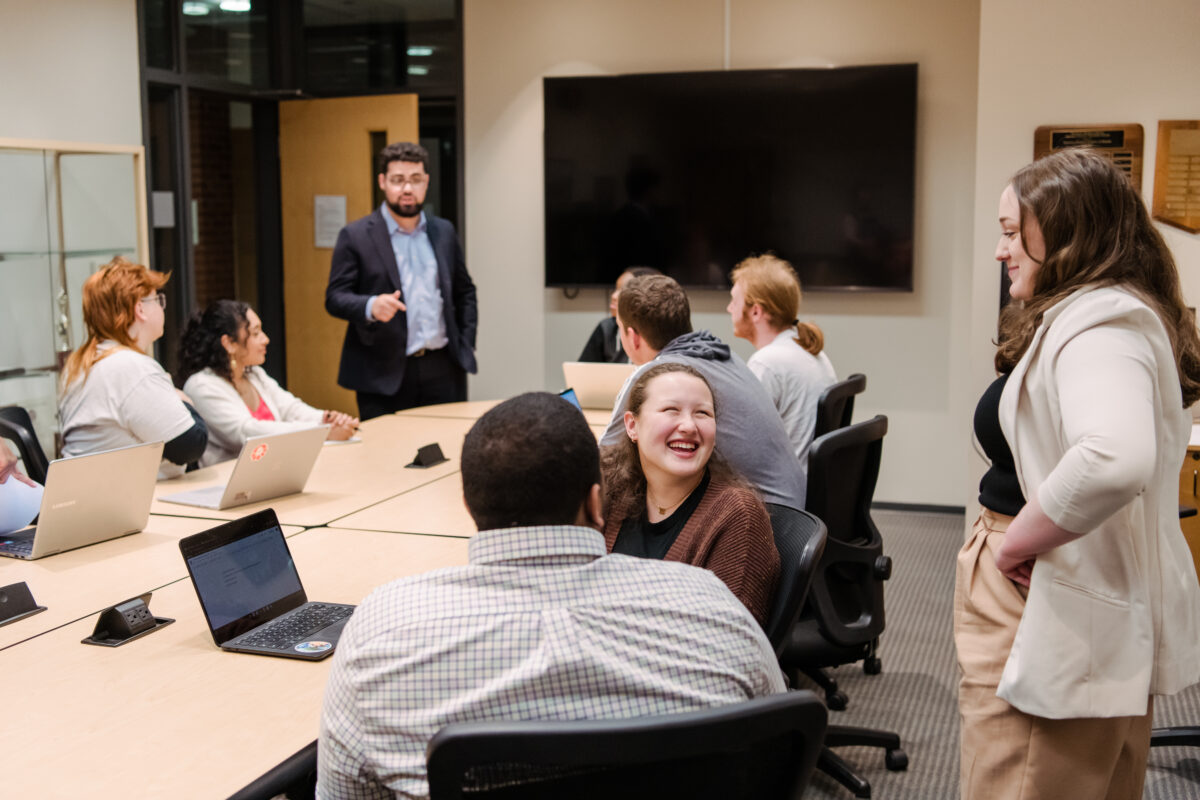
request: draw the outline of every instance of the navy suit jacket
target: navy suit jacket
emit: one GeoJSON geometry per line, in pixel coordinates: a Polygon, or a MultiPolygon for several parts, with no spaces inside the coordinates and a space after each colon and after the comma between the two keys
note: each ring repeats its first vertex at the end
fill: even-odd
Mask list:
{"type": "MultiPolygon", "coordinates": [[[[397,264],[382,209],[377,209],[369,215],[346,225],[339,234],[333,253],[325,303],[326,310],[332,315],[348,321],[339,368],[338,384],[351,390],[388,395],[397,393],[403,379],[406,359],[407,323],[406,312],[400,311],[388,322],[368,321],[365,316],[366,303],[371,296],[402,291],[397,264]]],[[[477,367],[474,351],[477,325],[476,290],[466,268],[463,252],[453,225],[445,220],[426,213],[427,233],[436,257],[449,352],[463,370],[475,374],[477,367]]]]}

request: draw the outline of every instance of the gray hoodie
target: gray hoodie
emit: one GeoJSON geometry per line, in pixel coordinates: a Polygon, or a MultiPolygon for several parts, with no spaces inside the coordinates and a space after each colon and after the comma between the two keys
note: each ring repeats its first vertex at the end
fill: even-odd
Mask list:
{"type": "Polygon", "coordinates": [[[655,359],[637,370],[626,383],[617,398],[612,419],[601,441],[602,446],[616,444],[626,434],[623,419],[629,388],[643,370],[658,362],[676,362],[693,367],[707,379],[714,392],[717,409],[717,427],[716,448],[729,464],[760,491],[765,502],[803,509],[806,491],[806,469],[791,450],[789,437],[777,410],[759,381],[740,358],[725,343],[709,332],[703,330],[682,335],[668,343],[655,359]]]}

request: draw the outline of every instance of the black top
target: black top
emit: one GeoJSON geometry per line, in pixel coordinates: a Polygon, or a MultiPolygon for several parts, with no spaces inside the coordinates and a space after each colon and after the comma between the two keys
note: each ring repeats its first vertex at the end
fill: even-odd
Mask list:
{"type": "Polygon", "coordinates": [[[577,361],[584,362],[628,363],[628,357],[624,352],[621,346],[616,319],[610,316],[598,323],[577,361]]]}
{"type": "Polygon", "coordinates": [[[612,548],[612,552],[645,558],[663,559],[703,498],[710,481],[710,476],[707,468],[701,482],[683,502],[678,509],[662,521],[655,523],[650,523],[644,513],[629,517],[624,521],[612,548]]]}
{"type": "Polygon", "coordinates": [[[1008,378],[1008,374],[1002,374],[985,390],[976,407],[974,418],[975,435],[991,464],[981,480],[979,500],[982,506],[1000,514],[1015,516],[1026,503],[1018,481],[1012,452],[1000,426],[998,414],[1000,398],[1008,378]]]}

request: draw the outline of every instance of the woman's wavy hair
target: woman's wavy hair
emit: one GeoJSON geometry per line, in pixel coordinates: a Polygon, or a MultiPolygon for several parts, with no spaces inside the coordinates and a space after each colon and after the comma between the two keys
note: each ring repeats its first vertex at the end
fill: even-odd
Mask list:
{"type": "Polygon", "coordinates": [[[813,322],[802,322],[797,319],[802,297],[800,282],[791,264],[771,253],[745,258],[733,269],[730,278],[732,283],[743,282],[746,309],[756,304],[761,306],[772,328],[779,330],[790,327],[795,328],[795,342],[814,356],[823,350],[824,342],[823,331],[813,322]]]}
{"type": "MultiPolygon", "coordinates": [[[[605,491],[604,515],[607,520],[610,516],[639,518],[645,515],[646,493],[646,480],[641,464],[637,444],[625,434],[618,443],[601,450],[601,467],[605,491]]],[[[714,420],[719,411],[711,386],[700,372],[688,365],[674,362],[666,362],[653,365],[640,375],[629,390],[627,408],[636,418],[640,413],[651,383],[659,376],[671,373],[681,373],[697,378],[705,384],[713,398],[714,420]]],[[[749,488],[749,486],[714,450],[707,465],[712,479],[749,488]]]]}
{"type": "Polygon", "coordinates": [[[97,345],[106,340],[114,340],[120,347],[142,352],[128,331],[136,319],[134,309],[139,302],[153,291],[157,291],[169,280],[169,273],[155,272],[118,255],[83,282],[82,292],[82,313],[88,336],[84,344],[69,356],[64,367],[61,386],[65,388],[81,377],[84,381],[95,363],[120,348],[115,348],[103,353],[98,352],[97,345]]]}
{"type": "Polygon", "coordinates": [[[248,312],[251,306],[241,301],[223,299],[212,302],[203,310],[194,312],[189,318],[180,341],[178,382],[182,385],[190,376],[207,368],[228,381],[233,379],[230,358],[221,341],[222,335],[227,335],[234,341],[243,342],[248,330],[248,312]]]}
{"type": "Polygon", "coordinates": [[[1045,241],[1045,253],[1034,276],[1031,299],[1022,303],[1010,303],[1001,316],[995,366],[998,372],[1010,372],[1026,351],[1046,311],[1081,286],[1121,286],[1134,292],[1158,314],[1168,334],[1176,361],[1185,408],[1200,398],[1200,342],[1195,319],[1184,303],[1175,261],[1128,177],[1103,156],[1082,147],[1054,153],[1021,169],[1010,181],[1020,209],[1019,229],[1023,243],[1028,220],[1036,220],[1045,241]]]}

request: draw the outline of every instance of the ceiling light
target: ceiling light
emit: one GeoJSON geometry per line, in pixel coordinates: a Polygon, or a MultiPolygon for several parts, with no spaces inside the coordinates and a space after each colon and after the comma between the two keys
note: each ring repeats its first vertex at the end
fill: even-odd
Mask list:
{"type": "Polygon", "coordinates": [[[219,7],[223,10],[229,12],[247,12],[251,10],[251,0],[221,0],[219,7]]]}
{"type": "Polygon", "coordinates": [[[183,2],[181,11],[184,15],[195,16],[202,16],[210,14],[210,8],[208,4],[204,2],[191,1],[187,2],[183,2]]]}
{"type": "Polygon", "coordinates": [[[430,67],[414,65],[407,68],[407,74],[415,76],[423,76],[428,75],[430,67]]]}
{"type": "Polygon", "coordinates": [[[406,51],[407,55],[411,57],[427,57],[433,55],[434,48],[430,46],[409,46],[406,51]]]}

